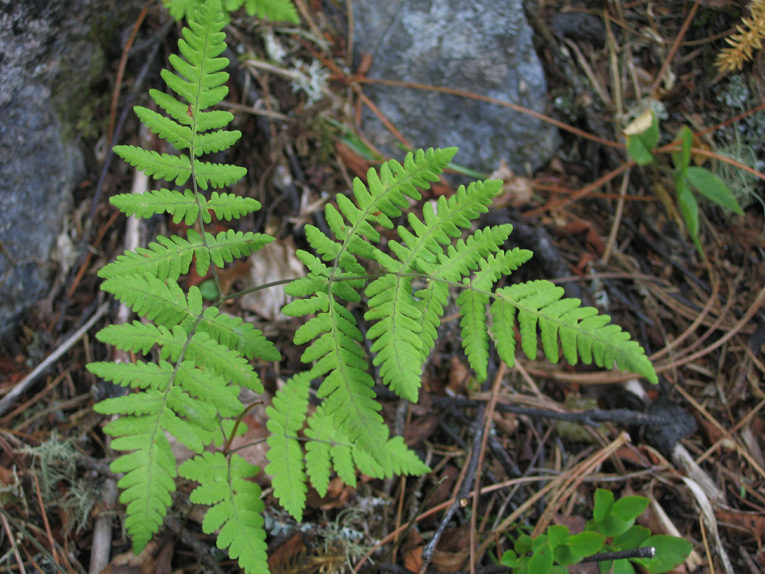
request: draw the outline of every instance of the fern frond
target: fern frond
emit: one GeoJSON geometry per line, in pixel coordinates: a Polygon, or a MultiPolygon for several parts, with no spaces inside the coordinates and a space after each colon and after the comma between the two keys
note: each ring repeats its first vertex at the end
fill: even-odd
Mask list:
{"type": "Polygon", "coordinates": [[[220,129],[233,120],[233,115],[228,112],[203,112],[208,108],[221,102],[229,91],[225,84],[230,76],[224,70],[228,65],[228,58],[218,57],[225,49],[224,19],[217,2],[207,2],[201,6],[196,15],[183,30],[183,38],[177,43],[183,58],[173,53],[169,59],[174,71],[162,70],[161,75],[165,82],[184,102],[171,95],[152,90],[150,94],[155,101],[169,116],[138,106],[135,110],[142,122],[153,132],[170,143],[179,151],[187,150],[189,154],[174,155],[146,150],[133,146],[115,146],[114,151],[133,166],[156,179],[164,179],[183,186],[193,174],[197,186],[203,189],[232,185],[246,175],[246,169],[237,166],[199,161],[198,157],[230,148],[242,136],[240,131],[220,129]]]}
{"type": "Polygon", "coordinates": [[[351,227],[347,231],[348,238],[357,234],[366,236],[370,241],[379,241],[379,233],[372,227],[373,223],[379,224],[388,229],[393,229],[394,225],[390,218],[401,216],[401,208],[409,207],[407,197],[417,200],[421,199],[420,189],[428,189],[431,183],[437,181],[440,174],[457,151],[456,147],[440,149],[419,150],[415,153],[408,153],[403,165],[394,160],[384,162],[378,171],[370,169],[367,174],[367,187],[357,177],[354,181],[353,192],[356,203],[355,207],[345,196],[337,196],[338,205],[351,227]]]}
{"type": "MultiPolygon", "coordinates": [[[[619,326],[610,323],[610,316],[600,315],[596,309],[589,307],[580,307],[581,302],[576,299],[561,299],[565,290],[547,281],[533,281],[496,290],[497,299],[491,304],[491,311],[496,323],[503,321],[512,326],[517,312],[517,323],[520,331],[522,349],[529,358],[534,359],[537,353],[538,325],[540,330],[544,353],[553,363],[559,359],[558,344],[559,340],[566,360],[573,365],[580,359],[586,364],[594,363],[601,368],[610,368],[615,365],[621,370],[639,373],[655,384],[658,380],[654,369],[641,346],[630,338],[619,326]]],[[[513,364],[512,345],[505,341],[497,343],[500,356],[509,366],[513,364]]],[[[506,337],[511,327],[505,327],[492,332],[494,336],[506,337]]]]}
{"type": "Polygon", "coordinates": [[[244,177],[248,171],[245,168],[233,165],[225,164],[215,164],[208,162],[203,162],[199,160],[195,160],[195,167],[194,172],[197,183],[201,189],[207,190],[209,185],[216,187],[232,186],[244,177]]]}
{"type": "Polygon", "coordinates": [[[215,237],[206,232],[206,247],[201,250],[197,250],[197,272],[202,276],[207,273],[208,264],[208,257],[219,268],[239,257],[245,257],[257,251],[267,244],[273,242],[274,238],[265,234],[230,230],[219,232],[215,237]]]}
{"type": "Polygon", "coordinates": [[[137,361],[133,363],[123,363],[99,362],[89,363],[86,368],[95,375],[118,385],[142,389],[150,388],[162,391],[167,387],[173,376],[173,365],[165,361],[160,362],[159,364],[137,361]]]}
{"type": "Polygon", "coordinates": [[[183,274],[188,273],[194,254],[195,250],[203,246],[200,235],[189,229],[190,241],[177,236],[166,237],[158,236],[157,241],[149,244],[148,248],[138,248],[134,251],[130,251],[118,256],[116,260],[103,267],[98,273],[99,277],[106,279],[129,275],[141,275],[148,274],[162,280],[168,279],[176,280],[183,274]]]}
{"type": "Polygon", "coordinates": [[[458,296],[456,303],[462,316],[460,323],[462,340],[462,344],[471,367],[476,372],[476,376],[479,381],[485,380],[487,376],[487,369],[489,354],[489,338],[486,320],[486,308],[489,298],[487,294],[472,290],[465,290],[458,296]]]}
{"type": "Polygon", "coordinates": [[[231,455],[228,459],[221,453],[206,452],[181,464],[179,471],[182,477],[201,483],[190,494],[191,502],[210,506],[203,521],[202,528],[207,535],[217,532],[217,547],[227,551],[230,557],[238,560],[239,565],[247,574],[268,572],[264,522],[261,514],[265,506],[260,498],[261,490],[257,483],[246,480],[259,472],[259,468],[237,455],[231,455]]]}
{"type": "MultiPolygon", "coordinates": [[[[98,339],[119,349],[147,354],[157,347],[157,364],[138,361],[134,364],[91,363],[88,368],[103,379],[139,390],[135,393],[102,401],[95,406],[96,412],[119,416],[104,428],[113,437],[112,448],[125,452],[110,466],[114,472],[125,473],[119,482],[128,516],[126,526],[139,552],[159,529],[175,488],[176,462],[168,440],[169,435],[198,454],[211,445],[221,446],[235,431],[234,419],[245,409],[238,395],[243,387],[262,394],[263,386],[248,359],[279,360],[277,349],[256,328],[211,306],[205,310],[200,290],[193,286],[186,293],[177,282],[195,260],[197,272],[204,277],[211,265],[221,267],[235,258],[248,255],[274,239],[262,234],[227,231],[213,235],[204,229],[214,215],[221,221],[237,218],[261,208],[256,200],[213,191],[207,198],[196,190],[233,184],[246,174],[245,168],[201,161],[201,156],[227,149],[242,136],[238,131],[224,129],[234,118],[228,111],[204,110],[219,103],[227,93],[227,58],[219,57],[225,48],[224,21],[219,0],[207,0],[182,32],[179,49],[183,57],[169,56],[174,71],[162,70],[162,77],[175,95],[154,90],[149,93],[163,114],[138,106],[135,111],[143,124],[181,153],[177,156],[124,145],[114,148],[127,162],[157,179],[162,178],[181,185],[189,181],[191,189],[176,191],[162,189],[139,195],[119,195],[111,201],[123,212],[145,218],[164,212],[197,228],[188,230],[186,237],[160,237],[147,248],[125,253],[99,272],[105,280],[102,287],[150,322],[108,326],[99,332],[98,339]]],[[[246,480],[259,470],[238,457],[206,452],[181,466],[186,476],[200,482],[191,499],[212,505],[203,526],[208,534],[219,529],[217,543],[248,572],[266,572],[267,566],[259,486],[246,480]]]]}
{"type": "Polygon", "coordinates": [[[386,444],[387,462],[385,470],[385,477],[400,475],[417,476],[430,472],[431,469],[421,460],[417,454],[406,446],[403,437],[399,436],[394,436],[386,444]]]}
{"type": "Polygon", "coordinates": [[[302,522],[302,516],[305,505],[307,489],[302,450],[297,436],[304,423],[308,406],[308,396],[310,385],[310,378],[306,372],[292,378],[281,390],[275,394],[271,406],[266,409],[268,417],[267,428],[271,434],[267,440],[269,448],[267,457],[270,462],[265,471],[273,477],[272,482],[275,497],[279,500],[282,507],[290,513],[297,522],[302,522]]]}
{"type": "MultiPolygon", "coordinates": [[[[401,397],[416,402],[422,371],[422,364],[431,348],[423,349],[423,342],[432,345],[435,323],[443,309],[443,303],[429,307],[429,314],[423,322],[422,312],[412,293],[412,279],[398,274],[417,271],[428,273],[436,268],[439,256],[444,256],[444,245],[450,245],[472,221],[488,210],[488,206],[502,185],[500,181],[475,182],[466,189],[462,187],[449,199],[440,196],[436,212],[430,203],[424,205],[422,221],[410,212],[408,221],[413,233],[399,225],[398,233],[404,244],[392,240],[387,244],[397,258],[377,257],[390,273],[372,282],[366,290],[370,310],[364,315],[367,321],[378,321],[368,330],[367,337],[374,341],[371,350],[376,353],[374,364],[380,366],[380,374],[384,382],[401,397]],[[428,325],[429,335],[421,335],[423,325],[428,325]]],[[[483,252],[499,249],[490,239],[497,239],[503,234],[504,229],[484,242],[480,236],[475,241],[483,252]]],[[[438,300],[443,301],[443,295],[438,300]]]]}
{"type": "MultiPolygon", "coordinates": [[[[331,469],[332,470],[330,449],[335,439],[336,430],[331,416],[326,416],[322,404],[316,410],[313,415],[308,418],[308,425],[305,430],[306,437],[310,439],[306,444],[305,464],[306,472],[310,478],[312,484],[321,497],[325,497],[328,491],[331,469]]],[[[355,475],[351,465],[343,477],[339,469],[338,473],[346,485],[355,486],[355,475]]]]}
{"type": "MultiPolygon", "coordinates": [[[[222,416],[233,417],[238,415],[243,409],[241,402],[238,398],[238,388],[227,383],[223,378],[209,371],[204,371],[198,368],[193,361],[187,360],[180,364],[177,369],[168,361],[161,361],[157,364],[140,361],[133,363],[117,363],[101,362],[91,363],[87,366],[88,370],[107,381],[120,385],[164,393],[169,386],[174,383],[202,403],[210,406],[218,411],[222,416]]],[[[110,404],[107,399],[103,408],[110,409],[110,414],[126,414],[138,412],[141,401],[147,400],[148,405],[152,400],[141,393],[113,399],[116,403],[110,404]],[[129,401],[136,401],[137,407],[130,406],[129,401]]]]}

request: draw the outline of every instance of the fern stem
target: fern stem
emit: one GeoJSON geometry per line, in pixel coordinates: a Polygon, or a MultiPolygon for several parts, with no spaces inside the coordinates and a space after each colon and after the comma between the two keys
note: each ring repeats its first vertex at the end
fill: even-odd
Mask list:
{"type": "Polygon", "coordinates": [[[263,404],[263,401],[255,401],[246,407],[239,415],[236,419],[234,426],[232,430],[227,439],[222,451],[224,455],[228,455],[233,439],[236,437],[238,429],[243,420],[245,415],[257,405],[263,404]]]}

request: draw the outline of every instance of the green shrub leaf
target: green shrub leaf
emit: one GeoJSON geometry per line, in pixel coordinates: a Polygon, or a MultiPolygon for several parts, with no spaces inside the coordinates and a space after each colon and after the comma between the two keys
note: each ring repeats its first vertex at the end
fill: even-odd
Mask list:
{"type": "Polygon", "coordinates": [[[697,167],[688,167],[687,174],[687,179],[694,188],[708,199],[727,209],[731,210],[738,215],[743,215],[743,212],[737,200],[724,182],[718,177],[705,168],[697,167]]]}

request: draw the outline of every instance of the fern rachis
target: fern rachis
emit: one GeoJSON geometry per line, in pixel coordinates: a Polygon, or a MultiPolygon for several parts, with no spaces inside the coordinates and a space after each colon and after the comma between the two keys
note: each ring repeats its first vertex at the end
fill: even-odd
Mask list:
{"type": "MultiPolygon", "coordinates": [[[[542,281],[496,288],[496,283],[530,258],[530,251],[503,248],[513,226],[503,225],[470,231],[500,189],[500,182],[478,182],[424,207],[420,218],[410,212],[401,226],[393,223],[439,176],[456,152],[456,148],[410,152],[402,164],[391,160],[353,184],[352,198],[341,195],[324,210],[330,233],[308,225],[305,236],[314,252],[296,252],[308,273],[286,288],[293,299],[283,310],[290,316],[312,316],[294,333],[294,344],[308,344],[301,359],[312,366],[288,381],[275,395],[268,413],[268,467],[277,500],[299,522],[305,508],[308,482],[325,495],[332,471],[352,485],[359,471],[376,478],[425,473],[427,468],[399,437],[390,437],[375,396],[373,366],[384,384],[403,399],[417,401],[423,366],[434,346],[452,293],[461,319],[463,349],[478,378],[486,378],[491,340],[503,361],[514,364],[516,326],[525,355],[536,356],[540,334],[544,354],[555,363],[561,347],[565,359],[635,371],[655,382],[656,375],[643,350],[605,316],[562,296],[562,289],[542,281]],[[312,381],[318,381],[318,407],[308,415],[312,381]],[[350,309],[351,304],[361,308],[365,332],[350,309]]],[[[227,95],[224,22],[219,0],[207,0],[191,20],[179,43],[180,55],[169,58],[174,70],[161,74],[173,94],[152,90],[149,94],[163,113],[137,108],[139,119],[180,152],[176,155],[120,145],[114,150],[132,165],[150,175],[190,189],[160,189],[137,195],[117,195],[111,202],[126,214],[145,218],[164,213],[191,226],[184,236],[160,237],[150,245],[122,255],[99,271],[103,289],[128,306],[144,320],[106,327],[97,335],[100,341],[156,360],[137,359],[134,363],[97,362],[87,366],[96,376],[133,389],[133,393],[97,403],[96,412],[119,416],[105,427],[113,449],[122,453],[111,465],[120,474],[121,501],[127,505],[127,528],[139,552],[158,531],[172,501],[177,475],[197,483],[190,500],[209,507],[203,526],[246,572],[267,571],[260,487],[248,480],[260,470],[229,450],[232,434],[243,429],[241,389],[262,393],[264,389],[251,360],[278,361],[281,355],[258,329],[205,303],[198,288],[181,289],[178,280],[194,266],[200,277],[216,271],[235,258],[247,256],[274,239],[266,234],[229,230],[214,235],[205,229],[213,217],[230,222],[261,208],[256,200],[207,189],[231,186],[247,172],[241,167],[204,161],[204,155],[230,148],[242,134],[227,128],[234,116],[213,108],[227,95]],[[196,455],[178,466],[167,436],[174,437],[196,455]]]]}

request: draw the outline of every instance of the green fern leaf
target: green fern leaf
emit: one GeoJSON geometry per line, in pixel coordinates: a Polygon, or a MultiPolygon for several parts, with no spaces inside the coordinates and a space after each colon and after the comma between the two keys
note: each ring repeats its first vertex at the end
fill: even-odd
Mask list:
{"type": "Polygon", "coordinates": [[[229,230],[218,234],[214,237],[210,234],[206,234],[208,248],[197,254],[197,270],[200,275],[206,274],[207,266],[202,262],[206,256],[209,249],[209,258],[217,267],[222,268],[227,263],[238,257],[245,257],[257,251],[267,244],[272,242],[274,238],[264,234],[229,230]]]}
{"type": "Polygon", "coordinates": [[[335,416],[335,424],[342,428],[353,441],[357,440],[370,452],[375,453],[387,431],[378,412],[381,408],[375,397],[373,389],[374,381],[367,371],[368,367],[360,343],[362,336],[351,313],[336,301],[330,301],[327,313],[320,313],[296,331],[294,338],[296,345],[316,339],[300,357],[305,362],[317,361],[310,372],[312,379],[327,375],[318,390],[318,397],[324,399],[328,414],[335,416]]]}
{"type": "Polygon", "coordinates": [[[243,167],[205,162],[196,159],[202,155],[230,148],[241,136],[241,132],[221,129],[234,118],[229,112],[202,112],[206,109],[221,102],[229,91],[225,84],[230,76],[224,70],[229,64],[227,57],[218,57],[225,49],[224,18],[217,1],[202,4],[183,32],[183,37],[178,44],[182,57],[172,54],[169,59],[174,71],[162,70],[161,75],[165,82],[185,103],[170,95],[154,90],[149,93],[155,101],[169,116],[165,116],[138,105],[135,111],[143,123],[153,132],[173,145],[180,151],[188,150],[190,155],[175,156],[142,149],[134,146],[115,146],[115,152],[132,165],[155,179],[164,179],[182,186],[193,175],[197,185],[201,188],[229,186],[240,180],[247,173],[243,167]]]}
{"type": "Polygon", "coordinates": [[[134,551],[140,552],[158,531],[172,501],[171,495],[175,490],[176,462],[169,443],[163,432],[159,428],[155,421],[146,422],[132,429],[130,435],[112,441],[111,447],[116,450],[131,450],[135,452],[117,458],[110,466],[112,473],[126,473],[118,482],[118,486],[122,491],[119,501],[127,506],[127,517],[125,527],[132,538],[134,551]]]}
{"type": "MultiPolygon", "coordinates": [[[[425,204],[422,221],[410,213],[407,221],[414,233],[401,226],[397,230],[404,244],[392,240],[387,244],[399,260],[378,256],[377,260],[391,273],[372,282],[366,290],[370,310],[364,315],[367,321],[378,320],[367,332],[368,339],[375,340],[371,350],[377,353],[373,364],[380,366],[380,374],[384,382],[401,397],[416,402],[422,371],[422,363],[430,352],[434,338],[434,331],[443,309],[444,299],[442,290],[437,291],[438,299],[430,302],[439,303],[428,308],[429,315],[423,318],[421,308],[413,296],[411,279],[400,277],[397,273],[419,271],[427,273],[434,270],[438,256],[443,256],[443,246],[451,244],[472,221],[488,210],[488,206],[502,185],[499,181],[473,183],[466,189],[462,187],[449,200],[439,197],[437,213],[430,204],[425,204]],[[423,325],[427,325],[428,335],[422,335],[423,325]]],[[[497,242],[508,228],[500,228],[499,233],[488,233],[486,242],[481,235],[472,241],[484,252],[498,249],[497,242]]],[[[488,360],[488,335],[486,335],[485,359],[488,360]]]]}
{"type": "Polygon", "coordinates": [[[487,367],[489,355],[489,338],[486,320],[486,307],[490,297],[486,293],[470,290],[465,290],[458,297],[456,302],[462,316],[460,323],[462,340],[462,344],[471,367],[476,373],[477,379],[482,382],[487,376],[487,367]]]}
{"type": "Polygon", "coordinates": [[[119,385],[142,389],[151,388],[162,391],[167,387],[173,376],[174,367],[170,363],[163,361],[158,364],[137,361],[133,363],[122,363],[100,362],[89,363],[86,367],[91,372],[97,376],[119,385]]]}
{"type": "MultiPolygon", "coordinates": [[[[281,355],[272,342],[265,338],[262,332],[249,323],[244,322],[241,318],[231,316],[221,312],[215,307],[208,307],[204,312],[202,318],[197,326],[197,330],[208,335],[217,342],[229,348],[240,352],[248,359],[257,358],[266,361],[277,361],[281,360],[281,355]]],[[[184,327],[191,327],[187,323],[184,327]]]]}
{"type": "Polygon", "coordinates": [[[103,267],[98,273],[99,277],[106,279],[129,275],[140,275],[149,274],[161,280],[169,279],[176,280],[183,274],[188,273],[196,249],[203,247],[200,236],[191,230],[188,231],[193,243],[177,236],[166,237],[158,236],[157,241],[149,244],[148,248],[139,248],[134,251],[130,251],[118,256],[116,260],[103,267]]]}
{"type": "Polygon", "coordinates": [[[180,324],[186,332],[190,332],[196,326],[197,331],[207,334],[218,343],[242,353],[249,359],[256,358],[271,361],[278,361],[281,357],[274,345],[263,336],[262,332],[240,318],[230,316],[220,312],[216,307],[210,307],[202,311],[202,299],[199,289],[193,285],[189,290],[188,299],[176,282],[171,280],[161,281],[150,275],[129,275],[107,280],[102,285],[102,289],[113,293],[117,299],[126,304],[136,313],[165,327],[171,328],[180,324]]]}
{"type": "Polygon", "coordinates": [[[183,353],[186,358],[241,387],[245,387],[262,394],[263,388],[257,375],[251,365],[235,351],[217,343],[205,333],[200,332],[193,334],[190,340],[186,331],[180,326],[175,326],[171,329],[161,325],[157,326],[136,321],[130,324],[107,326],[96,335],[101,342],[113,345],[121,350],[147,354],[155,344],[160,347],[160,358],[176,361],[183,353]]]}
{"type": "Polygon", "coordinates": [[[194,171],[195,177],[200,188],[204,190],[208,189],[208,185],[215,187],[219,187],[232,186],[240,180],[247,174],[247,170],[242,167],[226,164],[215,164],[208,162],[203,162],[199,160],[195,160],[195,167],[194,171]]]}
{"type": "Polygon", "coordinates": [[[380,366],[380,376],[393,391],[405,399],[416,402],[422,374],[422,355],[420,351],[422,344],[420,333],[422,327],[421,314],[412,296],[411,279],[389,274],[372,281],[366,291],[370,310],[366,312],[364,317],[367,321],[378,320],[368,331],[367,337],[374,342],[370,351],[377,353],[373,363],[380,366]]]}
{"type": "Polygon", "coordinates": [[[375,457],[357,445],[332,424],[332,418],[326,415],[322,404],[308,420],[309,425],[305,432],[306,436],[311,439],[306,446],[306,466],[313,485],[322,497],[326,494],[330,471],[329,458],[338,475],[347,485],[356,487],[356,468],[364,474],[374,478],[389,478],[397,474],[419,475],[430,470],[414,452],[407,448],[402,437],[394,437],[380,445],[383,456],[375,457]]]}
{"type": "Polygon", "coordinates": [[[118,278],[108,279],[102,283],[102,290],[113,293],[117,299],[127,305],[137,314],[153,321],[157,324],[169,327],[180,324],[186,319],[201,314],[201,296],[195,297],[199,290],[190,293],[188,301],[185,294],[178,284],[172,280],[162,281],[148,274],[142,275],[126,275],[118,278]],[[197,301],[195,306],[192,310],[191,303],[197,301]]]}
{"type": "MultiPolygon", "coordinates": [[[[310,439],[306,444],[305,467],[312,484],[321,497],[325,497],[328,491],[331,469],[331,459],[330,448],[335,432],[332,417],[326,416],[322,404],[308,419],[308,425],[305,430],[306,437],[310,439]]],[[[356,483],[345,483],[352,486],[356,483]]]]}
{"type": "Polygon", "coordinates": [[[299,18],[293,3],[289,0],[234,0],[234,4],[241,6],[243,1],[247,16],[256,16],[260,18],[266,18],[274,22],[280,22],[299,23],[299,18]]]}
{"type": "Polygon", "coordinates": [[[386,476],[404,475],[415,476],[419,476],[432,470],[417,456],[417,454],[406,446],[403,437],[399,436],[394,436],[386,444],[386,450],[388,457],[388,464],[386,470],[386,476]]]}
{"type": "Polygon", "coordinates": [[[260,486],[246,479],[257,474],[259,469],[236,454],[227,459],[221,452],[206,452],[183,463],[178,470],[182,477],[201,483],[190,494],[191,502],[210,506],[203,521],[202,528],[207,535],[217,532],[217,547],[223,550],[227,549],[230,557],[238,560],[239,565],[247,574],[268,572],[264,524],[261,514],[264,508],[260,486]]]}
{"type": "Polygon", "coordinates": [[[184,185],[192,174],[191,162],[186,155],[175,156],[150,150],[146,150],[134,146],[118,145],[113,148],[114,152],[136,169],[155,179],[164,179],[170,182],[174,182],[179,186],[184,185]]]}
{"type": "Polygon", "coordinates": [[[149,274],[162,280],[169,279],[176,280],[183,274],[188,273],[192,260],[196,254],[196,271],[201,276],[206,275],[211,262],[221,268],[236,257],[247,256],[274,240],[271,236],[250,232],[222,231],[216,236],[206,232],[204,241],[200,234],[189,228],[188,240],[175,236],[168,238],[159,235],[156,243],[151,243],[148,248],[139,248],[135,251],[125,253],[99,271],[99,276],[106,279],[124,276],[149,274]]]}
{"type": "Polygon", "coordinates": [[[256,200],[252,198],[244,197],[233,194],[212,192],[209,200],[207,200],[205,206],[208,210],[205,216],[205,223],[210,223],[211,219],[209,212],[212,211],[219,220],[229,221],[240,218],[261,209],[261,204],[256,200]]]}
{"type": "MultiPolygon", "coordinates": [[[[160,189],[138,194],[133,193],[116,195],[109,201],[128,216],[135,216],[143,218],[149,218],[155,215],[167,212],[173,216],[173,222],[177,224],[183,221],[188,225],[195,223],[199,214],[199,205],[193,193],[189,190],[180,191],[164,189],[160,189]]],[[[204,207],[204,198],[200,198],[202,204],[204,207]]]]}
{"type": "Polygon", "coordinates": [[[143,123],[148,126],[153,133],[172,144],[179,151],[191,148],[193,143],[193,132],[191,127],[178,122],[172,118],[164,116],[150,109],[140,106],[135,106],[134,110],[136,114],[143,123]]]}
{"type": "Polygon", "coordinates": [[[415,294],[415,303],[420,311],[422,319],[422,324],[420,334],[421,339],[420,352],[420,361],[424,362],[434,347],[438,334],[437,330],[444,315],[444,311],[449,299],[449,285],[444,282],[429,279],[425,288],[418,290],[415,294]]]}
{"type": "MultiPolygon", "coordinates": [[[[112,448],[125,452],[111,465],[114,472],[126,474],[119,481],[128,516],[126,526],[139,552],[160,528],[175,489],[176,462],[168,441],[169,435],[198,454],[211,445],[221,445],[234,434],[234,419],[245,409],[238,395],[243,386],[261,394],[264,390],[248,358],[280,359],[275,347],[254,327],[211,306],[205,310],[199,288],[191,287],[186,294],[176,281],[196,262],[196,271],[204,277],[211,265],[221,267],[235,258],[248,255],[273,239],[264,235],[231,231],[213,235],[203,230],[214,214],[219,220],[231,220],[261,208],[256,200],[213,191],[207,199],[196,189],[234,184],[247,172],[241,167],[203,162],[198,157],[229,148],[242,134],[225,128],[234,118],[229,112],[207,109],[225,98],[228,60],[219,56],[225,49],[224,21],[218,0],[209,0],[196,11],[178,44],[182,56],[169,56],[174,72],[164,70],[161,77],[177,96],[153,90],[150,95],[166,116],[143,107],[135,108],[140,120],[153,132],[180,151],[182,155],[163,154],[130,146],[119,146],[114,149],[132,165],[152,176],[183,184],[190,180],[192,189],[177,191],[163,189],[142,194],[117,196],[112,203],[129,215],[148,217],[165,212],[198,228],[188,230],[186,238],[161,236],[147,248],[126,253],[100,271],[106,290],[153,324],[135,323],[109,326],[98,333],[99,340],[121,349],[146,354],[157,348],[158,363],[123,364],[92,363],[89,370],[109,381],[139,389],[136,393],[99,402],[95,412],[119,416],[104,428],[113,437],[112,448]]],[[[267,571],[260,489],[245,479],[259,470],[238,457],[205,452],[180,468],[202,484],[191,495],[212,505],[203,526],[208,533],[220,529],[216,542],[248,572],[267,571]]]]}
{"type": "MultiPolygon", "coordinates": [[[[533,281],[496,290],[497,298],[492,305],[492,314],[512,320],[517,315],[523,351],[529,358],[535,359],[537,351],[537,324],[541,328],[544,352],[552,362],[558,360],[558,337],[567,361],[575,365],[580,358],[585,365],[593,362],[601,368],[610,368],[615,365],[621,370],[639,373],[652,382],[657,382],[657,376],[642,347],[617,325],[609,324],[610,316],[599,315],[596,309],[580,306],[580,300],[562,300],[563,289],[547,281],[533,281]]],[[[508,363],[510,346],[505,343],[497,348],[502,359],[508,363]]]]}
{"type": "Polygon", "coordinates": [[[195,195],[191,190],[180,191],[164,189],[160,189],[138,194],[121,194],[111,198],[110,202],[127,215],[148,218],[166,212],[172,215],[174,224],[182,221],[187,225],[192,225],[197,221],[201,207],[203,223],[208,223],[212,221],[211,211],[220,220],[230,221],[260,209],[260,203],[253,199],[239,196],[232,194],[213,192],[209,200],[200,194],[195,195]]]}
{"type": "Polygon", "coordinates": [[[308,420],[308,426],[305,432],[307,437],[311,439],[306,446],[306,468],[313,484],[319,494],[326,496],[331,469],[333,468],[341,480],[346,484],[352,487],[356,487],[356,466],[353,459],[353,445],[348,437],[334,424],[333,417],[327,414],[324,405],[320,405],[308,420]]]}
{"type": "MultiPolygon", "coordinates": [[[[266,18],[274,22],[285,22],[299,24],[299,18],[291,0],[224,0],[224,7],[229,13],[244,7],[248,16],[256,16],[260,18],[266,18]]],[[[168,8],[172,17],[177,21],[185,18],[189,19],[193,17],[195,10],[199,7],[201,0],[163,0],[168,8]]],[[[225,14],[227,23],[229,14],[225,14]]]]}
{"type": "Polygon", "coordinates": [[[265,410],[269,418],[267,428],[271,434],[267,440],[269,448],[267,456],[270,463],[264,470],[273,477],[272,483],[274,494],[284,509],[288,511],[297,522],[301,522],[307,490],[302,451],[297,436],[303,426],[308,406],[308,394],[311,380],[306,372],[294,377],[280,390],[275,394],[271,406],[265,410]]]}

